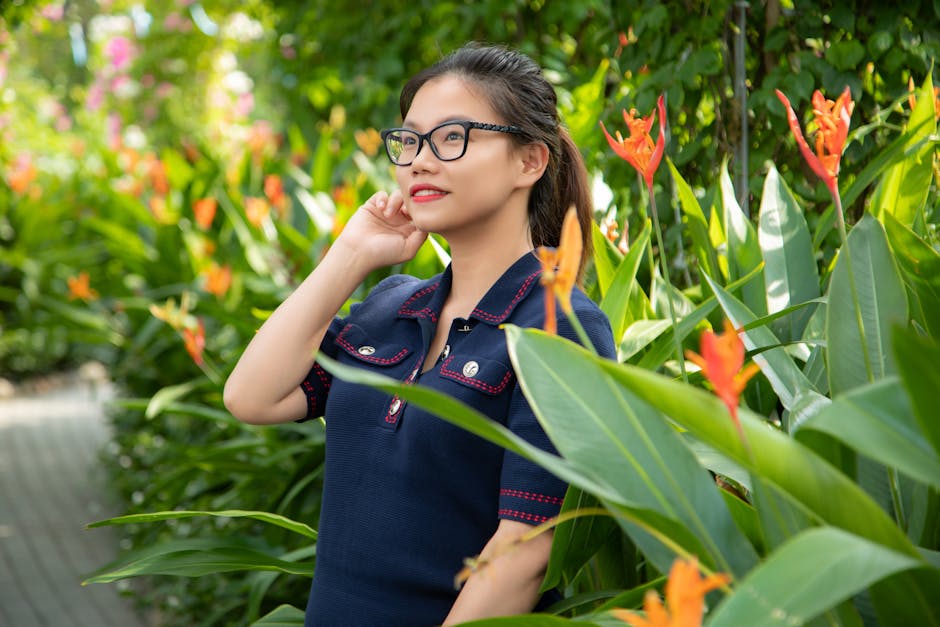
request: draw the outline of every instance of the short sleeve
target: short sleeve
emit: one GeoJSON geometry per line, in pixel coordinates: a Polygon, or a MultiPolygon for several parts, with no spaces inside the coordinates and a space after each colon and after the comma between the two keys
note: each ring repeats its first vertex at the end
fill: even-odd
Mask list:
{"type": "MultiPolygon", "coordinates": [[[[332,375],[325,370],[319,363],[315,362],[300,385],[305,394],[307,401],[307,411],[305,417],[301,420],[309,420],[322,416],[326,406],[326,401],[332,382],[332,375]]],[[[335,360],[337,353],[336,338],[342,330],[345,324],[342,318],[336,317],[329,326],[320,346],[320,352],[335,360]]]]}
{"type": "MultiPolygon", "coordinates": [[[[568,485],[543,468],[510,451],[506,451],[501,476],[498,517],[538,525],[559,513],[568,485]]],[[[513,393],[507,425],[510,430],[530,443],[552,454],[558,453],[541,427],[521,389],[518,385],[513,393]]],[[[616,354],[609,322],[604,314],[592,303],[588,302],[584,308],[578,308],[579,320],[598,353],[605,358],[613,358],[616,354]]],[[[566,320],[559,319],[559,335],[577,342],[576,334],[566,320]]]]}

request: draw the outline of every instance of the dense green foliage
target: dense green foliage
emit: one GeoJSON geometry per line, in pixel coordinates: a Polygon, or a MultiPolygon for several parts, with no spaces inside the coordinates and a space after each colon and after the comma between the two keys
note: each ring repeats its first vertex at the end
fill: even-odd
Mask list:
{"type": "MultiPolygon", "coordinates": [[[[850,598],[866,590],[858,610],[866,620],[890,624],[940,624],[936,606],[940,436],[931,403],[940,348],[940,260],[931,72],[940,47],[937,8],[929,2],[873,7],[867,3],[753,2],[745,18],[750,217],[738,205],[742,111],[734,90],[738,10],[732,2],[387,1],[346,7],[324,1],[6,3],[0,23],[0,376],[16,379],[98,358],[107,365],[125,395],[112,412],[117,435],[105,458],[130,514],[186,510],[123,521],[127,556],[98,575],[102,581],[143,574],[196,575],[152,578],[143,601],[173,624],[229,624],[255,620],[281,604],[304,605],[315,548],[305,525],[316,526],[323,445],[319,422],[259,430],[236,423],[221,407],[221,383],[258,324],[312,268],[350,211],[393,178],[370,130],[396,123],[398,88],[406,77],[469,39],[511,44],[536,57],[558,89],[560,110],[598,181],[598,223],[609,214],[628,234],[633,249],[624,256],[599,231],[588,287],[613,320],[624,366],[608,364],[534,331],[508,333],[516,355],[540,355],[516,364],[544,423],[594,443],[591,459],[557,444],[565,459],[539,459],[575,486],[565,508],[601,506],[609,516],[577,518],[559,528],[549,579],[565,588],[567,613],[602,612],[611,603],[637,607],[644,587],[660,582],[678,548],[736,576],[732,595],[715,597],[714,625],[827,615],[824,624],[857,624],[850,598]],[[680,383],[667,302],[679,312],[683,346],[697,350],[696,334],[728,318],[748,329],[744,341],[762,369],[744,392],[742,423],[753,450],[743,448],[721,405],[701,391],[701,375],[680,383]],[[847,243],[840,239],[827,189],[807,167],[790,136],[775,88],[786,93],[805,122],[814,88],[834,98],[847,84],[856,103],[839,181],[850,227],[847,243]],[[646,193],[632,169],[610,151],[597,122],[624,132],[621,108],[649,114],[659,93],[667,94],[669,159],[656,176],[656,199],[667,230],[665,250],[651,244],[646,193]],[[669,293],[653,269],[652,258],[667,260],[677,292],[669,293]],[[844,585],[793,592],[810,574],[844,585]],[[915,111],[907,102],[910,78],[920,90],[915,111]],[[204,200],[215,200],[213,218],[199,212],[204,200]],[[706,468],[731,488],[718,490],[706,468]]],[[[447,406],[444,416],[510,447],[520,445],[457,407],[447,406]]],[[[426,277],[441,269],[445,253],[429,245],[402,270],[426,277]]]]}

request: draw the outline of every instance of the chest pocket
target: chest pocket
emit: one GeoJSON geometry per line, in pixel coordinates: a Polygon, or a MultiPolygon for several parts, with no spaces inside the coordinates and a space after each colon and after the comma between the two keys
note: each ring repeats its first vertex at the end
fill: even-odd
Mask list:
{"type": "Polygon", "coordinates": [[[357,361],[382,366],[391,366],[401,363],[411,352],[408,348],[399,344],[391,344],[386,341],[381,341],[377,338],[372,338],[365,330],[352,323],[346,325],[337,337],[336,344],[357,361]]]}
{"type": "Polygon", "coordinates": [[[509,387],[514,376],[513,370],[499,361],[467,355],[451,355],[442,364],[440,370],[441,377],[455,382],[463,386],[494,396],[499,395],[509,387]]]}

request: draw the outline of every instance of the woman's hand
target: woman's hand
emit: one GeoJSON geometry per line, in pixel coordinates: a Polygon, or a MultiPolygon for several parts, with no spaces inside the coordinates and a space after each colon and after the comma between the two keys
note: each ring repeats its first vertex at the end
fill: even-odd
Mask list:
{"type": "Polygon", "coordinates": [[[421,231],[414,225],[405,205],[400,190],[395,190],[390,195],[383,191],[377,192],[362,205],[350,219],[334,244],[347,248],[356,255],[357,261],[366,263],[374,269],[405,262],[413,258],[427,237],[427,233],[421,231]]]}

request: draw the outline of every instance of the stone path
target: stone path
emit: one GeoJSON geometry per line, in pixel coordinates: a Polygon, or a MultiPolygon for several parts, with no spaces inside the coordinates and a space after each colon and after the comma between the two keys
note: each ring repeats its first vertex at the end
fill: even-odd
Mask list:
{"type": "Polygon", "coordinates": [[[111,561],[119,552],[113,528],[86,530],[84,525],[119,513],[106,495],[104,472],[97,457],[109,436],[101,405],[110,395],[108,387],[73,382],[44,393],[0,399],[0,627],[141,627],[146,623],[134,613],[131,601],[121,596],[116,584],[79,585],[84,576],[111,561]]]}

